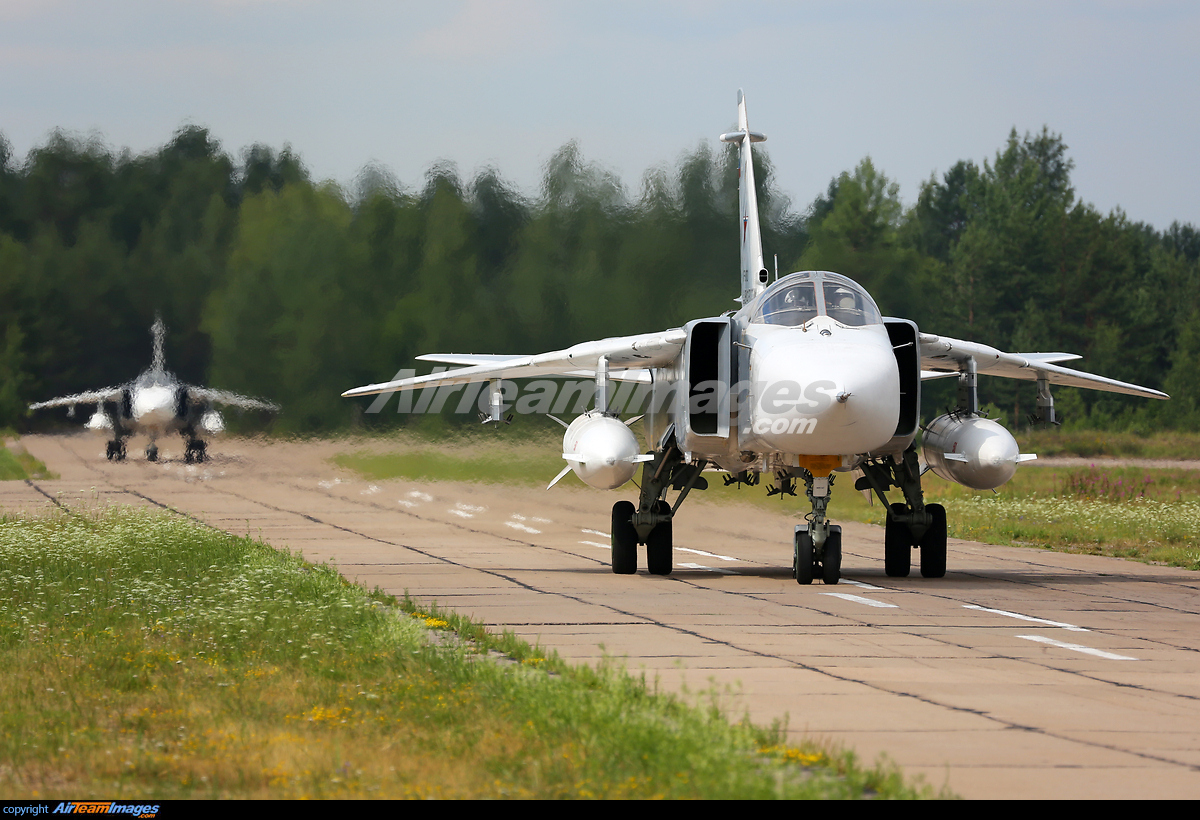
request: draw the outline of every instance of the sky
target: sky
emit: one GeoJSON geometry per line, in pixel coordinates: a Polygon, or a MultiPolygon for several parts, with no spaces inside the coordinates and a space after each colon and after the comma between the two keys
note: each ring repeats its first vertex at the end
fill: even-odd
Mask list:
{"type": "Polygon", "coordinates": [[[911,205],[922,182],[965,158],[980,163],[994,157],[1011,130],[1059,132],[1069,148],[1076,194],[1105,213],[1120,207],[1129,218],[1162,229],[1177,221],[1200,225],[1200,2],[1045,2],[880,2],[777,2],[506,0],[443,0],[437,3],[354,0],[0,0],[0,129],[20,159],[58,127],[140,153],[158,148],[182,125],[205,125],[235,157],[249,144],[291,145],[316,179],[350,185],[367,165],[383,166],[409,188],[419,187],[431,165],[450,159],[466,177],[490,166],[522,191],[536,195],[545,162],[572,139],[586,158],[616,172],[635,196],[647,171],[666,166],[735,125],[737,89],[745,89],[751,127],[764,133],[779,187],[801,213],[833,178],[870,156],[911,205]]]}

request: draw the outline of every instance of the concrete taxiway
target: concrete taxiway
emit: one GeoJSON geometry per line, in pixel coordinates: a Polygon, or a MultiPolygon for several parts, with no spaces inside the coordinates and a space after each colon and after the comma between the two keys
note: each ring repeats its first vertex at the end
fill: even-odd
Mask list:
{"type": "Polygon", "coordinates": [[[62,478],[0,484],[0,510],[35,509],[50,504],[150,504],[241,534],[250,533],[332,565],[360,583],[458,610],[583,662],[617,657],[672,690],[711,691],[732,711],[763,723],[785,718],[793,739],[805,735],[854,748],[865,761],[885,753],[908,773],[974,798],[1198,798],[1200,786],[1200,573],[1125,561],[951,540],[945,579],[887,578],[883,572],[881,528],[844,524],[843,583],[800,587],[790,578],[790,539],[798,504],[792,499],[775,512],[755,506],[706,503],[694,493],[675,522],[675,572],[669,577],[613,575],[609,568],[608,532],[611,503],[625,495],[559,487],[552,491],[460,483],[366,482],[334,467],[328,458],[352,445],[224,441],[213,447],[213,461],[193,467],[165,446],[163,462],[108,463],[97,438],[34,436],[21,443],[62,478]]]}

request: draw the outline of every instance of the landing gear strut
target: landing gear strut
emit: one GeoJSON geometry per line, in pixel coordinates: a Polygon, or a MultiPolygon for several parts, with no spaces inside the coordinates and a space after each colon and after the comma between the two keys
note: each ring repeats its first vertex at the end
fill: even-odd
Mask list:
{"type": "Polygon", "coordinates": [[[689,464],[684,462],[682,454],[673,442],[644,465],[638,505],[621,500],[613,506],[611,535],[613,572],[617,574],[634,574],[637,568],[637,546],[645,543],[647,550],[647,569],[653,575],[669,575],[673,568],[673,534],[672,521],[674,514],[692,489],[707,489],[707,482],[700,474],[708,462],[689,464]],[[664,499],[669,488],[680,491],[673,507],[664,499]]]}
{"type": "MultiPolygon", "coordinates": [[[[819,477],[805,468],[801,473],[805,482],[807,496],[812,506],[812,512],[808,517],[808,523],[797,526],[794,535],[793,576],[801,586],[811,584],[814,578],[820,577],[826,584],[836,585],[840,580],[842,530],[840,526],[830,524],[826,516],[829,494],[833,481],[832,472],[819,477]]],[[[785,487],[791,478],[783,478],[780,485],[785,487]]]]}
{"type": "Polygon", "coordinates": [[[855,485],[856,489],[874,491],[888,510],[885,528],[885,572],[890,577],[907,577],[911,567],[911,549],[920,548],[920,567],[922,576],[928,578],[943,578],[946,572],[947,522],[944,506],[937,504],[925,504],[920,479],[921,472],[915,447],[911,444],[899,460],[888,457],[865,462],[861,465],[864,475],[855,485]],[[885,492],[893,487],[902,490],[906,503],[888,503],[885,492]]]}

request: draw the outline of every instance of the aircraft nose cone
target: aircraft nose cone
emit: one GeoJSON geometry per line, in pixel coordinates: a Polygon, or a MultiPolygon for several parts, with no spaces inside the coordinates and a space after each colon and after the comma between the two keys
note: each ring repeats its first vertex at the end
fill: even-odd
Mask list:
{"type": "Polygon", "coordinates": [[[132,397],[132,417],[138,424],[148,426],[157,426],[164,425],[172,420],[174,416],[174,397],[173,392],[169,387],[153,386],[137,390],[132,397]]]}
{"type": "Polygon", "coordinates": [[[899,375],[892,351],[874,336],[836,343],[815,335],[764,346],[753,359],[752,373],[757,399],[750,415],[753,436],[767,449],[788,453],[819,455],[840,455],[867,452],[883,446],[894,434],[899,418],[899,375]]]}

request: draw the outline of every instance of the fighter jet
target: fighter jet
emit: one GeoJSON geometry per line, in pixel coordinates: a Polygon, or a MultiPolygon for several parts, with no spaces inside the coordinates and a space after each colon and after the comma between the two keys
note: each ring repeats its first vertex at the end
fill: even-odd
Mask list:
{"type": "Polygon", "coordinates": [[[841,576],[841,528],[827,520],[827,505],[835,478],[848,476],[856,489],[879,497],[887,511],[883,550],[887,576],[908,576],[916,548],[922,577],[937,578],[946,573],[947,523],[945,507],[924,501],[921,478],[925,469],[975,489],[995,489],[1013,477],[1018,464],[1037,457],[1022,453],[1006,428],[981,414],[976,388],[979,373],[1036,382],[1038,422],[1056,423],[1050,385],[1067,385],[1160,399],[1169,397],[1159,391],[1066,368],[1059,363],[1080,358],[1068,353],[1009,353],[981,344],[922,332],[911,320],[884,317],[867,291],[848,277],[827,271],[799,271],[771,281],[763,257],[751,146],[767,138],[749,129],[744,95],[738,91],[738,129],[720,138],[739,147],[739,239],[741,250],[741,308],[661,332],[582,343],[568,349],[530,356],[427,355],[418,358],[467,367],[351,389],[342,395],[357,396],[491,380],[492,419],[498,420],[503,409],[498,380],[553,375],[589,375],[595,378],[595,406],[566,426],[562,454],[567,465],[551,485],[572,470],[590,486],[615,490],[642,472],[637,503],[617,500],[611,511],[612,572],[636,573],[639,545],[644,545],[648,572],[665,576],[672,571],[672,523],[689,491],[708,486],[702,471],[721,471],[726,484],[755,487],[767,475],[769,495],[795,496],[801,484],[811,510],[793,532],[792,569],[796,582],[837,584],[841,576]],[[641,454],[637,438],[611,404],[613,380],[640,380],[650,394],[643,430],[651,452],[641,454]],[[921,383],[945,376],[958,380],[957,407],[921,428],[921,383]],[[914,439],[923,428],[923,466],[914,439]]]}
{"type": "Polygon", "coordinates": [[[255,410],[278,411],[278,406],[269,402],[215,389],[192,386],[180,382],[165,366],[164,345],[165,327],[159,316],[152,327],[153,357],[151,366],[134,380],[125,384],[54,399],[29,405],[30,410],[67,406],[69,416],[73,416],[77,404],[96,404],[96,409],[85,425],[85,429],[108,437],[106,453],[108,459],[121,461],[126,458],[126,439],[135,434],[145,434],[150,440],[146,452],[147,461],[158,460],[157,439],[176,431],[186,439],[185,463],[199,463],[207,459],[207,444],[204,438],[211,438],[225,431],[223,419],[214,406],[219,404],[255,410]]]}

